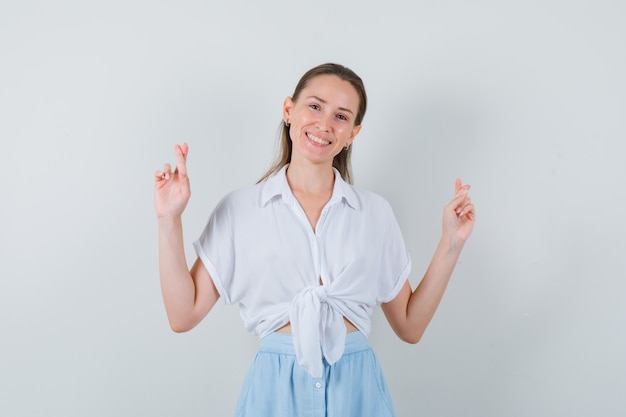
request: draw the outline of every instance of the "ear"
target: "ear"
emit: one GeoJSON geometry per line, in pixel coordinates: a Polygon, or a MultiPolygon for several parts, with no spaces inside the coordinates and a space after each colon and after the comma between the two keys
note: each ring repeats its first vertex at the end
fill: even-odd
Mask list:
{"type": "Polygon", "coordinates": [[[358,134],[360,131],[362,126],[360,125],[356,126],[354,126],[350,136],[347,141],[347,145],[351,145],[355,138],[358,134]]]}
{"type": "Polygon", "coordinates": [[[294,104],[293,99],[289,96],[285,98],[283,105],[283,119],[286,123],[290,120],[291,114],[294,104]]]}

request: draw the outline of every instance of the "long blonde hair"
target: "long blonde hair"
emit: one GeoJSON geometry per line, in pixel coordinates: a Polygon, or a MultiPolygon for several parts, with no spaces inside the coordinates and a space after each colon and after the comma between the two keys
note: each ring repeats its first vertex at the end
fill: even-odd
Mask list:
{"type": "MultiPolygon", "coordinates": [[[[367,105],[367,98],[364,85],[360,77],[350,69],[342,65],[331,63],[327,63],[315,67],[306,72],[299,81],[292,96],[293,102],[297,101],[302,90],[307,87],[311,80],[316,77],[322,75],[334,75],[345,81],[349,82],[355,89],[359,96],[359,107],[355,119],[355,126],[360,126],[366,111],[367,105]]],[[[280,148],[271,167],[261,178],[257,183],[261,182],[277,172],[291,162],[292,150],[292,142],[289,133],[289,128],[286,124],[281,123],[282,127],[280,133],[280,148]]],[[[352,183],[351,161],[352,145],[336,155],[333,161],[333,167],[337,169],[345,182],[352,183]]]]}

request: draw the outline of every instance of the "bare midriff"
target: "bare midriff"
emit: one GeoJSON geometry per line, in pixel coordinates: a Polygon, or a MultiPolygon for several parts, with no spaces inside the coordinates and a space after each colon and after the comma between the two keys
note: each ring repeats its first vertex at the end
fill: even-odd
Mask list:
{"type": "MultiPolygon", "coordinates": [[[[349,320],[348,320],[344,317],[344,321],[346,328],[347,333],[359,331],[358,330],[349,320]]],[[[276,330],[276,332],[285,333],[291,333],[291,325],[292,324],[288,323],[287,324],[276,330]]]]}

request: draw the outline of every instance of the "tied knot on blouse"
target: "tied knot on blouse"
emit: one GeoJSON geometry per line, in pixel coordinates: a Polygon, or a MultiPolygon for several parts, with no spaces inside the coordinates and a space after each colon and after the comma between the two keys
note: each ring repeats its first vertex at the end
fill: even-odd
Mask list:
{"type": "Polygon", "coordinates": [[[321,285],[305,287],[295,296],[291,304],[289,315],[289,319],[291,323],[295,350],[299,365],[309,372],[314,378],[321,378],[324,369],[323,358],[331,365],[338,361],[343,354],[345,343],[346,329],[342,314],[340,313],[342,300],[332,297],[332,286],[321,285]]]}

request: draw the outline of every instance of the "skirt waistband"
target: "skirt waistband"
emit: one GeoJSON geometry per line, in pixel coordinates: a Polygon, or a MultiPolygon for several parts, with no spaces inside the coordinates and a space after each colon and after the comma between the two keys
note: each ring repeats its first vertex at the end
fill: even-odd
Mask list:
{"type": "MultiPolygon", "coordinates": [[[[258,351],[261,352],[268,352],[291,355],[296,355],[293,340],[292,334],[274,332],[261,339],[258,351]]],[[[368,339],[363,333],[358,331],[346,333],[344,354],[353,353],[371,349],[368,339]]]]}

